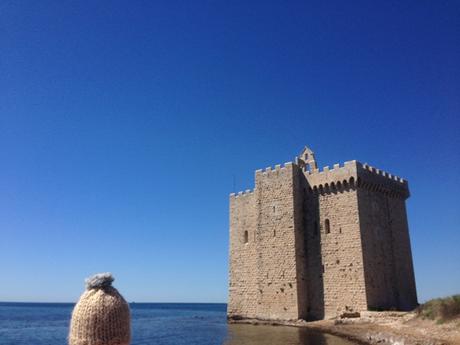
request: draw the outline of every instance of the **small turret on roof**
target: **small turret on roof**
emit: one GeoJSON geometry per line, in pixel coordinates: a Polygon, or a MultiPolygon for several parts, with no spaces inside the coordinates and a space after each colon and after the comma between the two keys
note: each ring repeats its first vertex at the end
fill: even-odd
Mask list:
{"type": "Polygon", "coordinates": [[[308,147],[306,145],[297,159],[297,164],[303,169],[305,168],[306,170],[311,171],[317,169],[317,164],[314,152],[308,147]]]}

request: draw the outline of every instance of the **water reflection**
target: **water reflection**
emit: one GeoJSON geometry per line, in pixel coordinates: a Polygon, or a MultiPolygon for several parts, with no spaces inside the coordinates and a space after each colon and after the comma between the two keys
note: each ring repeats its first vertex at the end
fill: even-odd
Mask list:
{"type": "Polygon", "coordinates": [[[228,327],[228,338],[223,345],[354,345],[354,343],[338,337],[309,330],[304,328],[275,326],[235,324],[230,324],[228,327]]]}

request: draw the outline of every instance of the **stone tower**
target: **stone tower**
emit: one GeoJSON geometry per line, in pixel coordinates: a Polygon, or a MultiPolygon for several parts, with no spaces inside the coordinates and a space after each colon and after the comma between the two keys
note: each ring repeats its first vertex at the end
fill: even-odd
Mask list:
{"type": "Polygon", "coordinates": [[[229,319],[242,319],[289,320],[302,319],[311,320],[335,317],[345,312],[357,312],[370,309],[390,309],[409,310],[417,306],[417,300],[405,203],[409,193],[407,181],[354,160],[318,170],[314,153],[306,146],[295,162],[255,171],[255,189],[230,195],[230,265],[228,315],[229,319]]]}

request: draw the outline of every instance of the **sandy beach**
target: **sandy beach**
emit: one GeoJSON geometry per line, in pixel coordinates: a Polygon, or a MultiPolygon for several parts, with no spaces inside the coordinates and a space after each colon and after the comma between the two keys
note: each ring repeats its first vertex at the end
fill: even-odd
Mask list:
{"type": "Polygon", "coordinates": [[[388,344],[401,345],[460,345],[460,318],[447,322],[441,324],[431,320],[422,319],[417,316],[415,312],[363,312],[360,317],[352,318],[345,318],[307,322],[302,320],[296,321],[286,322],[250,320],[244,320],[230,321],[239,323],[264,324],[281,325],[299,327],[304,327],[339,336],[364,344],[380,344],[384,345],[388,344]]]}

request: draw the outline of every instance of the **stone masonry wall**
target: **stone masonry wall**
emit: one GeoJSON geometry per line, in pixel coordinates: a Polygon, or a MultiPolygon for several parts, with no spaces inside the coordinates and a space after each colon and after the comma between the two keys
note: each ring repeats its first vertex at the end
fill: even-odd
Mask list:
{"type": "Polygon", "coordinates": [[[230,239],[229,262],[229,288],[228,313],[229,317],[240,317],[255,318],[257,315],[257,302],[258,298],[257,285],[257,255],[255,238],[256,238],[257,221],[256,202],[255,193],[247,193],[236,195],[230,195],[230,239]],[[245,231],[248,231],[248,240],[245,244],[245,231]]]}
{"type": "Polygon", "coordinates": [[[396,287],[398,303],[398,308],[402,310],[411,310],[417,306],[417,298],[414,271],[412,257],[405,202],[402,198],[389,198],[388,201],[389,212],[391,219],[393,233],[394,261],[395,269],[396,287]]]}
{"type": "Polygon", "coordinates": [[[305,178],[301,169],[297,165],[293,165],[294,188],[294,218],[295,240],[296,262],[297,293],[299,318],[305,319],[309,319],[309,311],[310,307],[309,296],[308,261],[307,260],[307,235],[305,222],[306,222],[304,209],[306,205],[307,200],[305,191],[307,190],[305,182],[305,178]]]}
{"type": "Polygon", "coordinates": [[[311,274],[309,291],[311,291],[310,298],[312,305],[310,318],[317,319],[334,317],[346,311],[359,311],[367,308],[363,270],[362,250],[359,223],[359,215],[356,189],[352,186],[325,192],[308,194],[312,201],[308,205],[318,205],[318,210],[312,209],[316,216],[312,216],[307,229],[308,237],[308,269],[311,274]]]}
{"type": "Polygon", "coordinates": [[[396,299],[396,289],[394,273],[394,261],[393,244],[394,242],[389,214],[387,198],[384,194],[371,191],[366,188],[358,188],[361,231],[363,246],[363,253],[365,260],[365,271],[366,289],[369,307],[372,309],[391,308],[396,308],[398,303],[396,299]]]}
{"type": "Polygon", "coordinates": [[[405,205],[405,201],[409,194],[407,181],[365,164],[358,167],[358,197],[364,260],[364,270],[366,282],[366,291],[369,308],[411,310],[417,305],[416,291],[405,205]]]}
{"type": "Polygon", "coordinates": [[[297,280],[296,249],[295,217],[294,212],[294,185],[293,164],[287,164],[282,169],[279,165],[273,170],[257,171],[255,192],[257,196],[258,210],[258,224],[256,236],[257,256],[258,300],[257,317],[261,319],[299,319],[297,280]]]}

